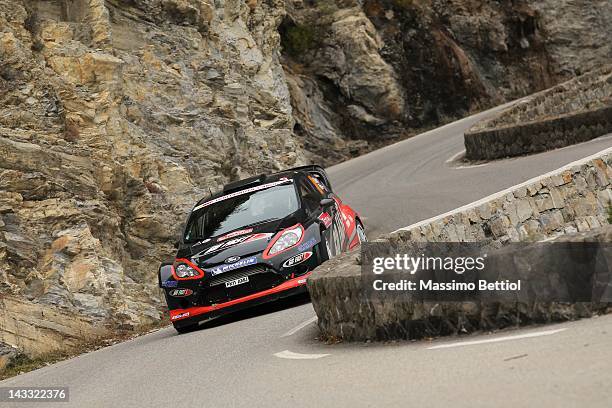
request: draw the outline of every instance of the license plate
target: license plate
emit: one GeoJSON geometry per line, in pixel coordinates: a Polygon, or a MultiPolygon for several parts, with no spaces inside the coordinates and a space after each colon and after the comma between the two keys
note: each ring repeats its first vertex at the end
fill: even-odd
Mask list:
{"type": "Polygon", "coordinates": [[[235,286],[249,282],[249,277],[247,276],[245,276],[225,283],[226,288],[232,287],[235,286]]]}

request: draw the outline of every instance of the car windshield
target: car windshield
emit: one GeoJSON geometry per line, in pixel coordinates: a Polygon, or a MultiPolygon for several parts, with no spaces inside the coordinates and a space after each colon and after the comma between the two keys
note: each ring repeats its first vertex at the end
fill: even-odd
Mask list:
{"type": "Polygon", "coordinates": [[[267,189],[245,194],[241,194],[213,203],[193,212],[189,220],[185,235],[185,241],[193,241],[220,235],[233,230],[254,225],[266,221],[283,218],[295,212],[299,207],[297,195],[294,186],[290,184],[271,187],[267,189]]]}

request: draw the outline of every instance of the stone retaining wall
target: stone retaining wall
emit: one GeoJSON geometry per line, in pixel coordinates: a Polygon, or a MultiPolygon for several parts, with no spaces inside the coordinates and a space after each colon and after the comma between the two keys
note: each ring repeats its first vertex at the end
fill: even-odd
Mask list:
{"type": "Polygon", "coordinates": [[[487,160],[545,151],[590,140],[608,133],[612,132],[612,65],[608,65],[597,70],[539,93],[502,112],[494,118],[480,122],[466,132],[464,136],[467,158],[471,160],[487,160]]]}
{"type": "Polygon", "coordinates": [[[585,231],[607,224],[607,209],[612,203],[612,147],[592,156],[570,164],[547,174],[533,179],[452,211],[401,229],[382,238],[392,240],[441,242],[478,242],[498,248],[508,241],[529,241],[540,240],[568,233],[585,231]]]}
{"type": "MultiPolygon", "coordinates": [[[[537,300],[551,293],[562,293],[571,289],[571,282],[580,279],[595,280],[604,284],[610,280],[610,272],[586,277],[583,270],[559,280],[559,273],[547,279],[547,275],[552,272],[545,266],[554,264],[557,256],[571,256],[566,252],[541,250],[540,243],[531,243],[521,249],[522,260],[537,257],[537,264],[524,264],[515,275],[522,277],[528,292],[533,296],[531,300],[512,299],[512,295],[493,297],[486,292],[479,292],[469,301],[444,302],[415,298],[409,293],[402,293],[396,298],[367,295],[356,251],[324,264],[308,279],[308,286],[323,338],[331,340],[359,341],[372,340],[415,339],[445,335],[464,334],[480,330],[493,330],[529,324],[537,324],[572,320],[611,312],[609,285],[605,295],[588,302],[556,302],[537,300]]],[[[609,250],[612,239],[612,224],[583,233],[578,233],[557,238],[555,241],[588,242],[591,249],[598,245],[594,252],[595,257],[608,253],[606,259],[610,260],[609,250]]],[[[488,253],[491,257],[505,263],[515,260],[514,249],[510,247],[488,253]]],[[[403,244],[396,245],[398,251],[410,250],[403,244]]]]}
{"type": "MultiPolygon", "coordinates": [[[[560,239],[612,241],[612,229],[607,220],[607,209],[612,203],[612,147],[597,154],[447,213],[404,228],[379,238],[397,247],[416,241],[427,242],[480,242],[483,247],[498,248],[510,242],[537,241],[552,238],[560,239]],[[568,237],[561,237],[566,234],[576,234],[568,237]]],[[[353,340],[408,338],[457,333],[464,331],[499,328],[510,325],[573,319],[608,310],[608,305],[592,304],[558,305],[488,305],[472,302],[435,304],[431,302],[393,303],[376,303],[364,295],[358,252],[354,251],[327,262],[316,269],[308,281],[308,286],[321,331],[325,337],[353,340]]]]}

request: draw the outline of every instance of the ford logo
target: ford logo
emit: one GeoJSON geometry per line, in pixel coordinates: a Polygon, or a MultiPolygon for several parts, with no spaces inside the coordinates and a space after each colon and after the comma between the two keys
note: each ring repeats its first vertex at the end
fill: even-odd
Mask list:
{"type": "Polygon", "coordinates": [[[233,257],[229,257],[223,261],[227,264],[229,264],[237,262],[239,259],[240,261],[240,256],[231,256],[233,257]]]}

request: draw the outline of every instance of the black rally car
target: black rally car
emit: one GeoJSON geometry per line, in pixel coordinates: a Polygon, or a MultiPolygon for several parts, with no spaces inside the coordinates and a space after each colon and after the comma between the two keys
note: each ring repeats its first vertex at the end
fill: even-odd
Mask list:
{"type": "Polygon", "coordinates": [[[191,211],[174,260],[161,264],[159,271],[159,284],[164,290],[173,326],[180,332],[186,331],[201,322],[232,311],[306,291],[306,280],[312,270],[327,259],[356,246],[365,239],[364,227],[357,213],[344,203],[333,193],[325,171],[320,166],[304,166],[269,175],[261,175],[226,185],[223,191],[200,200],[191,211]]]}

